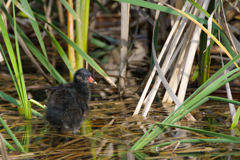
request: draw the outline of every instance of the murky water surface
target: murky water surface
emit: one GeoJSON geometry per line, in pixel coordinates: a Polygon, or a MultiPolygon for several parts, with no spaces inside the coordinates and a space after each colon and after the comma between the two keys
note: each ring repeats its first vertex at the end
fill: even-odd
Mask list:
{"type": "MultiPolygon", "coordinates": [[[[16,106],[0,99],[0,110],[2,119],[6,122],[20,142],[22,143],[27,153],[21,153],[18,151],[12,151],[8,153],[9,158],[14,159],[179,159],[183,158],[188,159],[197,159],[225,158],[229,156],[233,159],[240,159],[240,145],[236,144],[205,143],[197,144],[174,144],[167,146],[151,149],[146,149],[136,152],[128,152],[132,146],[148,129],[153,123],[163,121],[170,113],[174,106],[168,105],[163,105],[159,102],[155,102],[152,107],[148,117],[144,119],[140,116],[131,117],[138,101],[136,91],[138,86],[127,86],[126,92],[132,93],[120,100],[114,89],[110,87],[109,90],[112,90],[112,94],[103,98],[98,95],[106,86],[99,84],[99,86],[92,89],[92,101],[88,104],[91,108],[91,112],[88,120],[84,122],[78,134],[72,134],[70,130],[58,135],[53,128],[48,124],[44,118],[33,117],[33,120],[26,120],[18,115],[16,106]]],[[[229,129],[231,124],[230,121],[228,104],[223,103],[209,102],[196,110],[192,113],[198,121],[193,124],[188,123],[185,118],[176,124],[179,125],[208,130],[229,135],[231,134],[229,129]]],[[[170,128],[159,136],[146,147],[147,148],[154,145],[178,140],[187,139],[210,138],[207,136],[196,133],[173,128],[170,128]]],[[[41,78],[34,76],[26,76],[26,81],[28,88],[29,96],[39,101],[43,104],[46,104],[47,97],[41,83],[41,78]]],[[[0,90],[14,97],[17,97],[14,87],[10,81],[12,80],[6,76],[1,83],[0,90]]],[[[2,126],[0,131],[5,139],[15,148],[18,149],[2,126]]],[[[44,114],[43,109],[33,105],[35,109],[44,114]]]]}

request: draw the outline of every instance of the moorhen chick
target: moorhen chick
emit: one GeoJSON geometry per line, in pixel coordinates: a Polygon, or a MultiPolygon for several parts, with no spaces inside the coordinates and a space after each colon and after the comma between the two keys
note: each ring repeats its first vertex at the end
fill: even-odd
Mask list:
{"type": "Polygon", "coordinates": [[[86,118],[89,112],[88,102],[89,102],[91,94],[89,87],[89,83],[96,83],[87,69],[82,68],[75,72],[74,77],[74,83],[70,83],[62,85],[56,87],[52,87],[51,91],[53,92],[49,99],[48,103],[47,104],[46,114],[46,118],[50,123],[56,130],[59,134],[63,129],[69,128],[72,128],[72,133],[77,133],[83,120],[86,118]]]}

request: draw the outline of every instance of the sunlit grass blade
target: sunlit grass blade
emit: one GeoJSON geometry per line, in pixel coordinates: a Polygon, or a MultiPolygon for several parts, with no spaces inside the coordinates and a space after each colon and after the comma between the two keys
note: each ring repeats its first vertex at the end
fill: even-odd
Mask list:
{"type": "MultiPolygon", "coordinates": [[[[156,137],[163,132],[169,127],[167,126],[164,127],[158,126],[152,131],[151,131],[155,124],[149,128],[147,132],[151,132],[148,134],[144,134],[131,149],[132,150],[138,150],[142,148],[146,145],[156,137]]],[[[194,105],[193,105],[191,109],[187,110],[183,110],[176,113],[176,115],[168,116],[169,119],[166,119],[162,122],[168,124],[173,124],[182,118],[187,114],[198,107],[204,103],[209,99],[205,98],[204,98],[194,105]]]]}
{"type": "Polygon", "coordinates": [[[155,125],[155,122],[142,137],[138,140],[130,150],[138,150],[138,147],[139,149],[141,145],[140,145],[149,134],[151,132],[155,125]]]}
{"type": "MultiPolygon", "coordinates": [[[[8,33],[3,22],[2,17],[0,19],[0,25],[2,32],[5,44],[7,47],[7,48],[10,58],[14,72],[16,79],[15,87],[16,87],[18,91],[18,95],[21,101],[21,109],[19,109],[20,114],[22,114],[22,110],[23,108],[24,114],[26,117],[26,118],[31,119],[31,115],[28,115],[30,108],[27,102],[28,102],[27,97],[23,75],[23,73],[21,67],[21,62],[19,53],[18,48],[18,46],[16,46],[17,50],[17,60],[14,53],[11,42],[9,38],[8,33]]],[[[12,76],[13,78],[13,75],[12,76]]],[[[1,16],[1,14],[0,15],[1,16]]]]}
{"type": "Polygon", "coordinates": [[[37,101],[33,99],[28,100],[30,101],[30,102],[35,104],[43,109],[46,109],[45,105],[43,105],[37,101]]]}
{"type": "MultiPolygon", "coordinates": [[[[66,83],[66,81],[64,79],[56,70],[48,61],[42,54],[34,45],[25,34],[17,24],[17,31],[23,39],[28,47],[32,52],[35,56],[47,70],[51,73],[52,73],[53,77],[60,83],[66,83]]],[[[12,18],[10,14],[7,11],[3,5],[0,5],[3,11],[7,17],[10,23],[12,24],[14,23],[12,18]]]]}
{"type": "MultiPolygon", "coordinates": [[[[26,118],[28,119],[32,119],[31,107],[29,102],[28,99],[26,89],[25,82],[23,74],[21,59],[20,54],[18,40],[17,35],[16,22],[15,7],[16,6],[12,5],[13,10],[14,26],[15,41],[17,57],[18,69],[20,77],[16,77],[16,78],[18,82],[18,86],[20,91],[20,95],[18,95],[20,98],[22,105],[24,109],[24,113],[26,118]]],[[[15,72],[16,74],[16,71],[15,72]]]]}
{"type": "MultiPolygon", "coordinates": [[[[183,106],[176,112],[175,111],[172,113],[175,113],[170,115],[172,116],[169,116],[163,121],[164,123],[169,122],[174,123],[181,119],[185,115],[202,104],[203,104],[202,102],[210,100],[208,99],[223,101],[230,103],[237,104],[237,105],[240,104],[236,101],[226,99],[222,98],[218,98],[211,96],[205,97],[214,91],[215,90],[224,85],[235,78],[240,76],[240,73],[238,73],[234,75],[220,83],[221,84],[216,85],[216,87],[210,86],[203,91],[198,95],[191,100],[183,106]]],[[[229,75],[224,76],[220,77],[223,79],[229,75]]],[[[236,70],[238,71],[240,69],[235,69],[236,72],[236,70]]],[[[234,72],[233,70],[232,72],[234,72]]],[[[217,80],[219,80],[220,78],[217,80]]]]}
{"type": "MultiPolygon", "coordinates": [[[[22,105],[21,107],[21,102],[20,102],[12,97],[0,91],[0,97],[10,102],[11,103],[16,104],[14,105],[18,106],[18,110],[20,110],[20,112],[23,112],[22,105]]],[[[5,56],[5,52],[4,54],[1,44],[0,45],[0,49],[4,58],[6,64],[8,68],[10,74],[15,86],[17,86],[17,84],[14,76],[7,60],[5,56]]],[[[31,108],[30,107],[32,114],[33,114],[39,117],[43,117],[43,115],[35,110],[31,108]]],[[[20,95],[18,87],[15,87],[17,91],[18,95],[20,95]]]]}

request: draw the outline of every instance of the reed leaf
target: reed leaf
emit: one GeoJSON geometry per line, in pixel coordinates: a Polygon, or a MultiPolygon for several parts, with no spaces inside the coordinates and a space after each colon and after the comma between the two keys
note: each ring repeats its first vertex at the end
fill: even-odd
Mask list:
{"type": "MultiPolygon", "coordinates": [[[[28,101],[27,96],[23,74],[22,69],[20,56],[17,44],[16,43],[17,55],[17,60],[14,53],[11,42],[9,38],[8,34],[3,21],[1,17],[0,20],[0,25],[2,32],[5,44],[7,47],[7,48],[10,58],[14,72],[15,76],[14,78],[12,74],[12,78],[16,79],[15,88],[18,88],[18,95],[20,99],[21,103],[19,110],[19,114],[23,114],[24,111],[24,114],[27,119],[31,119],[31,113],[29,114],[31,106],[30,108],[28,101]]],[[[17,38],[16,40],[15,38],[16,42],[17,42],[17,38]]],[[[0,17],[1,15],[0,13],[0,17]]],[[[16,38],[16,36],[14,37],[16,38]]]]}
{"type": "Polygon", "coordinates": [[[39,43],[41,47],[43,53],[47,61],[46,60],[47,64],[47,65],[49,69],[49,73],[50,71],[51,75],[53,74],[50,65],[50,61],[49,63],[48,58],[45,46],[43,40],[42,35],[38,26],[38,24],[33,13],[28,1],[26,0],[20,0],[22,4],[22,5],[28,14],[32,16],[31,17],[35,18],[34,19],[30,18],[29,19],[35,33],[37,37],[39,43]]]}
{"type": "MultiPolygon", "coordinates": [[[[227,139],[188,139],[186,140],[179,140],[179,141],[181,144],[184,143],[235,143],[239,144],[240,142],[238,141],[231,140],[227,139]]],[[[165,146],[178,142],[178,141],[170,141],[172,142],[167,142],[152,146],[151,145],[152,150],[153,148],[165,146]]]]}
{"type": "MultiPolygon", "coordinates": [[[[222,30],[222,29],[219,24],[215,21],[214,20],[212,21],[217,23],[213,23],[212,28],[216,29],[220,29],[221,39],[223,39],[223,42],[224,46],[210,33],[208,32],[206,28],[204,30],[204,28],[200,23],[206,24],[207,26],[208,22],[208,21],[197,16],[190,14],[186,12],[183,12],[174,8],[168,8],[172,6],[168,5],[168,7],[167,7],[155,4],[150,2],[137,0],[114,0],[117,1],[124,2],[135,5],[143,7],[152,9],[157,10],[171,14],[180,16],[185,17],[186,17],[192,21],[202,29],[224,50],[230,59],[231,59],[236,56],[236,55],[230,47],[230,45],[226,38],[226,36],[222,30]]],[[[207,14],[206,15],[209,19],[210,15],[211,14],[207,14]]],[[[163,4],[167,5],[166,3],[162,2],[163,4]]],[[[238,67],[238,66],[235,62],[236,67],[238,67]]]]}
{"type": "Polygon", "coordinates": [[[12,139],[13,141],[17,146],[21,152],[25,152],[25,151],[23,147],[15,136],[9,128],[1,117],[0,118],[0,122],[9,135],[12,139]]]}
{"type": "Polygon", "coordinates": [[[63,60],[65,64],[71,73],[73,75],[74,75],[74,71],[72,66],[65,52],[62,48],[61,46],[55,38],[51,34],[48,30],[44,28],[45,27],[39,24],[42,28],[47,34],[50,38],[58,52],[63,60]]]}
{"type": "MultiPolygon", "coordinates": [[[[231,80],[232,80],[237,77],[240,76],[240,72],[234,75],[226,80],[225,79],[231,75],[237,72],[238,72],[239,68],[237,68],[218,78],[217,77],[227,68],[235,62],[240,56],[240,55],[239,55],[235,57],[229,62],[221,69],[218,71],[208,80],[201,86],[186,100],[174,111],[163,121],[163,123],[170,124],[172,124],[176,122],[186,115],[188,113],[200,105],[206,102],[209,99],[205,97],[211,93],[215,90],[231,80]],[[216,80],[212,82],[215,78],[216,80]],[[209,86],[210,81],[211,83],[209,86]]],[[[169,128],[167,127],[156,127],[148,136],[144,135],[140,139],[131,149],[132,150],[137,150],[142,148],[157,136],[162,133],[165,129],[169,128]]],[[[152,127],[147,131],[150,132],[154,125],[152,125],[152,127]]]]}
{"type": "MultiPolygon", "coordinates": [[[[237,125],[239,120],[240,114],[240,107],[238,106],[237,112],[232,123],[231,127],[232,129],[236,128],[237,125]]],[[[239,101],[239,103],[240,103],[240,102],[239,101]]],[[[239,105],[239,104],[238,103],[238,105],[239,105]]]]}
{"type": "Polygon", "coordinates": [[[206,135],[215,137],[222,138],[238,142],[239,144],[240,142],[240,138],[238,137],[231,136],[224,134],[213,132],[200,129],[198,129],[187,127],[175,125],[162,123],[157,122],[156,124],[162,126],[166,126],[178,128],[191,131],[206,135]]]}
{"type": "MultiPolygon", "coordinates": [[[[88,32],[89,16],[89,12],[90,0],[80,0],[82,1],[77,1],[76,6],[76,11],[78,15],[81,19],[83,24],[81,24],[78,22],[76,22],[76,43],[79,47],[80,48],[86,53],[88,52],[88,48],[87,50],[88,44],[88,32]]],[[[77,69],[85,67],[84,66],[84,59],[81,55],[77,54],[76,57],[76,65],[77,69]]]]}
{"type": "Polygon", "coordinates": [[[59,29],[55,26],[53,24],[49,23],[45,20],[40,17],[38,17],[53,28],[63,39],[75,49],[77,53],[81,55],[97,72],[101,75],[112,85],[116,87],[116,85],[102,69],[93,59],[89,56],[80,48],[79,47],[77,44],[72,41],[59,29]]]}
{"type": "MultiPolygon", "coordinates": [[[[11,103],[12,103],[17,106],[20,106],[21,102],[12,97],[1,91],[0,92],[0,97],[5,100],[11,103]]],[[[31,108],[31,111],[33,115],[40,117],[44,117],[42,114],[35,110],[31,108]]]]}
{"type": "MultiPolygon", "coordinates": [[[[25,34],[18,25],[16,25],[17,29],[17,31],[19,34],[23,39],[28,47],[32,52],[35,56],[47,70],[51,73],[52,73],[53,77],[60,83],[66,83],[66,81],[64,79],[56,70],[48,61],[35,46],[31,41],[25,34]]],[[[11,24],[13,24],[14,23],[13,19],[9,13],[7,12],[6,8],[2,5],[0,5],[3,12],[4,12],[8,19],[11,24]]]]}
{"type": "Polygon", "coordinates": [[[78,15],[77,14],[71,7],[66,0],[60,0],[63,5],[68,11],[69,12],[70,12],[77,21],[81,23],[81,21],[78,15]]]}

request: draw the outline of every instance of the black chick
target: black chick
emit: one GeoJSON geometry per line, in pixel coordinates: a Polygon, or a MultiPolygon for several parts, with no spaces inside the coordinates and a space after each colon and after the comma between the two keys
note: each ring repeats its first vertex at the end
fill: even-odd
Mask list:
{"type": "Polygon", "coordinates": [[[47,105],[46,114],[46,118],[50,123],[50,124],[54,126],[57,132],[60,133],[63,129],[68,128],[72,128],[72,133],[77,133],[83,120],[88,116],[89,110],[88,103],[90,99],[91,93],[89,89],[89,83],[96,83],[87,69],[82,68],[75,72],[74,79],[74,83],[70,83],[63,85],[58,86],[51,89],[50,89],[53,93],[50,97],[48,102],[47,105]]]}

